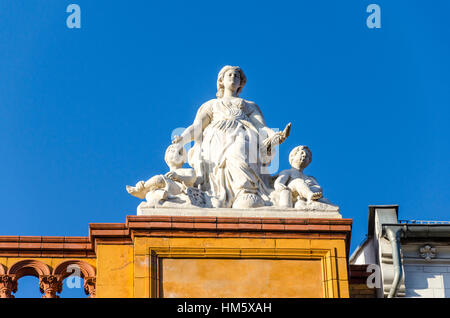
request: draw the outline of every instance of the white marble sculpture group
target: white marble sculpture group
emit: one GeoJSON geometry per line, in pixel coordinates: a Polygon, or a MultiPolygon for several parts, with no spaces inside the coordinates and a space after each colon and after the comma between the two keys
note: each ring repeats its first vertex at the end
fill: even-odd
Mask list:
{"type": "Polygon", "coordinates": [[[146,181],[140,181],[134,186],[126,186],[127,191],[134,196],[147,200],[140,205],[147,208],[160,207],[199,208],[233,208],[244,209],[266,207],[305,209],[305,207],[330,205],[328,201],[322,197],[322,189],[314,178],[303,174],[303,170],[308,166],[312,159],[312,154],[307,146],[294,147],[289,156],[289,161],[292,168],[285,170],[274,176],[267,173],[267,168],[275,154],[274,147],[284,142],[289,135],[291,125],[290,122],[282,132],[277,132],[267,127],[261,109],[253,102],[242,99],[239,95],[246,82],[246,78],[240,67],[224,66],[219,73],[217,81],[217,98],[208,101],[200,106],[193,123],[179,136],[175,137],[165,153],[165,159],[170,171],[164,174],[154,176],[146,181]],[[194,145],[187,154],[184,146],[193,141],[194,145]],[[187,160],[191,168],[182,168],[187,160]]]}

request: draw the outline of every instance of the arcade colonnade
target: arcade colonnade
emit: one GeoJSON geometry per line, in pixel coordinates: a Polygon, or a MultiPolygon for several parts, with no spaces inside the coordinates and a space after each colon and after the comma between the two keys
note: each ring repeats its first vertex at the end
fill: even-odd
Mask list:
{"type": "MultiPolygon", "coordinates": [[[[84,279],[84,290],[88,297],[96,298],[95,287],[96,278],[95,275],[95,268],[87,262],[78,260],[68,260],[60,262],[53,270],[50,265],[40,260],[32,259],[25,259],[14,262],[10,267],[0,264],[0,298],[14,298],[13,293],[17,293],[19,279],[25,276],[33,276],[39,279],[39,290],[43,294],[42,298],[60,298],[57,294],[62,292],[63,280],[73,273],[77,274],[84,279]],[[78,271],[74,270],[75,267],[78,271]]],[[[52,263],[51,258],[49,263],[52,263]]]]}

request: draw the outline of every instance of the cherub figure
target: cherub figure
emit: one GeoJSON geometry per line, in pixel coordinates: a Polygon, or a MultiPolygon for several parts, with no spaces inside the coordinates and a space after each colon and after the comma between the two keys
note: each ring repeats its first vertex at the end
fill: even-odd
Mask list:
{"type": "Polygon", "coordinates": [[[167,149],[165,155],[165,161],[169,168],[171,170],[164,175],[157,175],[144,182],[145,181],[139,181],[134,187],[130,186],[126,186],[128,193],[141,199],[145,198],[149,207],[153,207],[168,199],[171,196],[175,196],[185,192],[188,187],[193,187],[197,179],[194,169],[190,168],[182,168],[187,156],[184,147],[175,144],[171,144],[167,149]]]}
{"type": "Polygon", "coordinates": [[[293,207],[296,201],[302,200],[308,203],[321,199],[323,194],[320,186],[313,177],[303,174],[303,170],[312,162],[312,154],[310,150],[307,146],[298,146],[291,151],[289,157],[289,162],[292,168],[281,171],[274,183],[274,187],[277,192],[279,192],[279,206],[284,207],[293,207]]]}

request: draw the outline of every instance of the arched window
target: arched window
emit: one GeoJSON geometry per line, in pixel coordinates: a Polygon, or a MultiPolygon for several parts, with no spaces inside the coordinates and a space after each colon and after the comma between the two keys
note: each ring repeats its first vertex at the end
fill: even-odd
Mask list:
{"type": "Polygon", "coordinates": [[[70,283],[74,285],[74,287],[78,287],[77,285],[82,282],[77,280],[77,276],[83,279],[83,287],[86,295],[92,298],[96,297],[95,289],[96,285],[96,275],[95,268],[91,265],[83,261],[77,260],[69,260],[62,263],[55,267],[53,274],[61,279],[61,282],[68,278],[73,278],[73,281],[66,283],[68,284],[70,283]]]}
{"type": "MultiPolygon", "coordinates": [[[[39,279],[39,291],[43,294],[43,298],[58,298],[57,293],[62,293],[63,281],[66,279],[75,279],[73,283],[83,284],[79,287],[84,289],[85,294],[92,298],[96,298],[96,272],[93,266],[85,262],[78,260],[71,260],[65,261],[56,266],[53,272],[50,266],[38,260],[23,260],[15,263],[6,271],[6,267],[0,264],[0,298],[15,298],[12,294],[17,292],[18,288],[18,280],[26,276],[32,276],[39,279]]],[[[31,283],[27,278],[26,287],[31,283]]],[[[31,290],[31,287],[26,288],[31,290]]]]}
{"type": "Polygon", "coordinates": [[[9,297],[20,298],[42,298],[42,294],[39,287],[39,278],[32,276],[24,276],[20,278],[20,279],[17,283],[19,288],[18,288],[14,291],[14,295],[9,297]]]}
{"type": "Polygon", "coordinates": [[[56,293],[61,291],[61,287],[60,282],[57,277],[51,275],[51,268],[47,265],[40,261],[36,260],[23,260],[17,262],[10,267],[8,271],[6,276],[11,280],[11,285],[10,292],[16,292],[18,288],[18,280],[25,276],[33,276],[39,278],[39,288],[42,294],[43,292],[45,298],[57,298],[56,293]]]}

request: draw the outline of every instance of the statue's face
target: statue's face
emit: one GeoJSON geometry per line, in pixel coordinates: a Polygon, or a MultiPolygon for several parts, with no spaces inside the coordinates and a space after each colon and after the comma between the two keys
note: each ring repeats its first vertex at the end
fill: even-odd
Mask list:
{"type": "Polygon", "coordinates": [[[234,91],[238,89],[240,85],[241,80],[240,76],[240,72],[238,70],[230,69],[232,70],[228,70],[224,75],[223,83],[225,89],[231,89],[234,91]]]}
{"type": "Polygon", "coordinates": [[[301,150],[297,152],[293,159],[291,164],[293,168],[297,169],[304,168],[307,166],[308,162],[309,161],[308,156],[305,150],[301,150]]]}
{"type": "Polygon", "coordinates": [[[166,154],[166,159],[167,163],[169,163],[175,166],[182,166],[184,163],[185,159],[183,154],[183,150],[180,146],[180,148],[172,146],[168,148],[166,154]]]}

